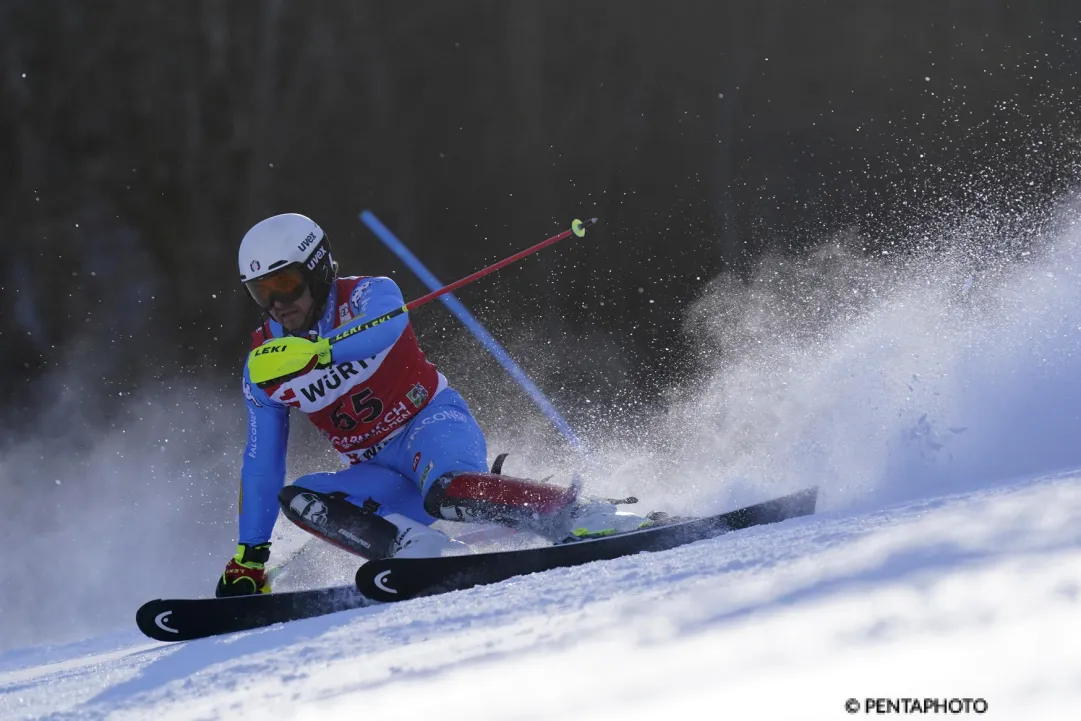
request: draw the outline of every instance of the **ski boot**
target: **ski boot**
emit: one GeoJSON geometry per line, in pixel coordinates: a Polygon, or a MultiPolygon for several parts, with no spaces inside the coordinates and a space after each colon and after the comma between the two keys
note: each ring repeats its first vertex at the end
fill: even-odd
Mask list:
{"type": "MultiPolygon", "coordinates": [[[[642,516],[631,512],[618,510],[616,499],[596,498],[578,498],[565,517],[565,521],[552,539],[555,543],[567,543],[632,531],[653,526],[654,522],[647,516],[642,516]]],[[[625,502],[633,499],[621,499],[625,502]]]]}

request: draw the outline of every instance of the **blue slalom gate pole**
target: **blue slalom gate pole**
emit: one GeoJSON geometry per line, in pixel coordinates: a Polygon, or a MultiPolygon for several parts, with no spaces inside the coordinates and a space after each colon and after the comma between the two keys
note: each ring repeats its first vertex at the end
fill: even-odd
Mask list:
{"type": "MultiPolygon", "coordinates": [[[[499,343],[451,292],[439,298],[449,311],[465,325],[468,329],[526,392],[537,406],[575,449],[583,453],[586,449],[576,434],[542,392],[499,343]]],[[[432,292],[444,286],[403,243],[371,211],[365,210],[360,215],[361,220],[432,292]]]]}

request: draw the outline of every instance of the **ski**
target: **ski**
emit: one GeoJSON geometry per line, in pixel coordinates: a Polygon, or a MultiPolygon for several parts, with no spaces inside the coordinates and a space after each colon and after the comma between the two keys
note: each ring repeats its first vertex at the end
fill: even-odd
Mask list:
{"type": "Polygon", "coordinates": [[[520,550],[435,558],[397,559],[392,558],[365,563],[356,573],[356,587],[362,595],[378,601],[398,601],[494,583],[518,576],[646,552],[660,551],[754,526],[769,524],[814,513],[818,488],[808,488],[793,494],[725,513],[559,545],[520,550]]]}
{"type": "Polygon", "coordinates": [[[138,629],[152,639],[169,642],[184,641],[260,628],[278,623],[324,615],[340,611],[489,584],[517,576],[630,555],[645,551],[660,551],[753,526],[779,522],[791,518],[813,514],[818,490],[814,488],[716,516],[680,521],[655,527],[560,545],[521,550],[425,559],[389,559],[365,563],[357,572],[355,584],[299,591],[220,598],[186,599],[158,599],[147,602],[136,613],[138,629]]]}
{"type": "Polygon", "coordinates": [[[374,602],[360,594],[352,584],[302,591],[219,598],[187,599],[158,599],[147,602],[137,611],[136,620],[139,629],[150,638],[161,641],[184,641],[222,634],[249,630],[287,621],[297,620],[370,605],[374,602]]]}

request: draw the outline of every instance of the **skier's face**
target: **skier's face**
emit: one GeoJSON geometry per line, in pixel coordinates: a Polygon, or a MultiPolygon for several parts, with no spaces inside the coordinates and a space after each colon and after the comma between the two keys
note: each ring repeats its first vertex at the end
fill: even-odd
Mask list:
{"type": "Polygon", "coordinates": [[[313,303],[313,298],[310,287],[305,287],[304,292],[294,301],[284,302],[279,298],[275,299],[269,309],[269,313],[273,319],[279,323],[289,332],[294,332],[306,330],[303,326],[313,303]]]}

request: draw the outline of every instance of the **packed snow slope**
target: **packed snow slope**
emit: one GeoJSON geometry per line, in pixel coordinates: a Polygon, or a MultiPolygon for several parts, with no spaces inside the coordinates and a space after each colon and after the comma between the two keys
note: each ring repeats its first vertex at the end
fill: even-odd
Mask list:
{"type": "Polygon", "coordinates": [[[985,699],[988,719],[1075,719],[1081,696],[1081,590],[1081,476],[1068,474],[982,491],[906,504],[859,516],[835,512],[735,534],[673,550],[545,573],[442,596],[352,611],[231,636],[173,645],[149,643],[130,632],[74,646],[0,657],[0,717],[93,719],[374,718],[511,719],[638,718],[843,719],[847,699],[914,697],[985,699]]]}
{"type": "MultiPolygon", "coordinates": [[[[1081,473],[1081,236],[1071,205],[1051,215],[961,222],[922,231],[926,250],[871,257],[853,238],[841,238],[806,257],[766,259],[750,282],[718,277],[687,314],[685,329],[696,344],[699,366],[659,408],[605,409],[588,433],[596,448],[590,492],[638,494],[644,507],[686,513],[719,512],[816,483],[821,489],[818,514],[657,553],[560,570],[437,597],[362,609],[220,638],[173,645],[150,643],[129,626],[139,600],[180,591],[205,596],[224,558],[209,552],[198,569],[147,589],[148,566],[130,562],[131,537],[116,529],[83,535],[82,557],[101,559],[93,569],[112,586],[94,589],[95,627],[75,596],[7,585],[0,593],[5,623],[29,622],[0,636],[95,629],[76,644],[11,648],[0,653],[0,718],[428,718],[461,719],[638,718],[840,719],[863,714],[876,699],[981,699],[982,718],[1074,719],[1081,704],[1081,473]]],[[[525,418],[513,434],[492,434],[491,450],[513,450],[511,473],[535,476],[574,462],[535,442],[525,418]]],[[[285,579],[295,585],[346,580],[353,567],[328,551],[305,573],[285,579]]],[[[4,539],[9,559],[36,558],[41,540],[28,533],[4,539]]],[[[109,502],[124,508],[122,487],[109,502]]]]}

